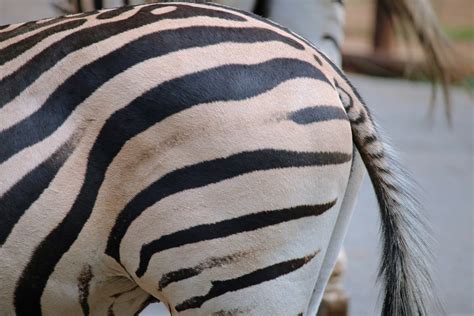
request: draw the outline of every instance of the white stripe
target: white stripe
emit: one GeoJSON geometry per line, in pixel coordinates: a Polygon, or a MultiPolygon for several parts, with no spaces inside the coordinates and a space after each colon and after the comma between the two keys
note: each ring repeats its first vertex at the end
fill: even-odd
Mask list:
{"type": "Polygon", "coordinates": [[[129,18],[139,10],[135,9],[134,10],[128,11],[114,18],[102,20],[96,19],[96,15],[75,19],[68,19],[44,28],[18,36],[1,43],[0,48],[5,48],[19,41],[32,36],[47,29],[63,24],[80,19],[86,19],[87,21],[79,27],[56,33],[44,39],[31,48],[20,54],[15,58],[6,63],[0,67],[0,80],[6,77],[28,62],[35,56],[44,51],[45,49],[67,37],[68,35],[73,34],[82,30],[94,27],[112,22],[121,21],[129,18]]]}
{"type": "Polygon", "coordinates": [[[13,31],[14,30],[26,24],[26,22],[21,22],[23,23],[12,24],[7,27],[4,29],[0,30],[0,34],[7,32],[13,31]]]}
{"type": "MultiPolygon", "coordinates": [[[[45,140],[21,151],[0,165],[0,174],[7,174],[1,184],[0,196],[26,173],[40,163],[65,141],[68,136],[78,127],[87,127],[87,135],[91,137],[90,142],[96,137],[104,121],[115,111],[125,106],[137,97],[158,84],[171,79],[182,76],[191,72],[195,72],[228,63],[239,63],[250,64],[262,62],[270,58],[285,57],[306,57],[288,49],[288,46],[279,42],[268,42],[253,44],[240,44],[232,43],[220,44],[202,48],[196,48],[180,51],[163,56],[151,59],[134,66],[110,80],[83,102],[61,127],[45,140]],[[192,69],[181,61],[187,60],[195,62],[192,69]],[[227,54],[232,50],[237,54],[227,54]],[[197,60],[195,56],[201,56],[197,60]],[[16,166],[22,166],[21,170],[16,166]]],[[[8,115],[4,118],[12,119],[8,115]]]]}
{"type": "MultiPolygon", "coordinates": [[[[14,44],[20,42],[20,41],[33,36],[50,28],[53,27],[66,23],[70,21],[79,20],[77,19],[68,19],[64,20],[58,20],[57,23],[52,24],[43,26],[34,30],[26,32],[16,36],[10,38],[4,41],[0,42],[0,49],[5,49],[5,48],[14,44]]],[[[45,23],[53,19],[49,19],[44,21],[41,21],[41,22],[45,23]]],[[[5,76],[2,72],[2,77],[0,77],[0,79],[4,77],[5,76]]],[[[41,25],[40,21],[39,22],[38,20],[37,24],[41,25]]],[[[1,67],[3,73],[3,67],[5,66],[1,67]]]]}
{"type": "MultiPolygon", "coordinates": [[[[148,60],[135,66],[106,83],[102,88],[98,90],[81,105],[58,130],[45,140],[22,151],[5,162],[0,167],[0,174],[5,175],[6,182],[2,184],[2,193],[6,191],[14,182],[45,159],[45,155],[53,152],[55,148],[62,144],[69,135],[78,128],[84,128],[86,134],[81,142],[87,144],[81,149],[85,159],[104,122],[112,113],[128,104],[134,99],[146,91],[162,82],[193,72],[202,70],[228,63],[244,63],[249,64],[263,62],[269,58],[284,57],[295,57],[294,51],[288,50],[288,46],[279,42],[272,43],[244,44],[221,44],[203,48],[197,48],[181,51],[161,57],[148,60]],[[182,60],[191,60],[196,61],[192,70],[182,60]],[[130,82],[131,78],[141,78],[138,85],[136,79],[130,82]],[[115,102],[110,102],[110,95],[114,95],[115,102]],[[24,166],[22,170],[17,169],[20,164],[24,166]],[[226,54],[232,50],[237,54],[226,54]],[[194,56],[201,56],[197,61],[194,56]],[[16,179],[12,181],[7,179],[16,179]]],[[[29,210],[26,214],[33,214],[29,210]]]]}
{"type": "MultiPolygon", "coordinates": [[[[0,109],[0,131],[4,130],[24,119],[39,109],[49,96],[53,92],[69,77],[82,67],[107,54],[143,36],[161,31],[177,29],[188,26],[217,26],[228,27],[243,26],[245,25],[240,23],[236,25],[234,21],[221,20],[204,17],[196,17],[183,20],[164,20],[137,28],[108,38],[107,39],[93,45],[85,47],[67,56],[60,61],[53,67],[43,74],[31,85],[13,100],[0,109]]],[[[169,10],[169,7],[163,8],[163,13],[169,10]]],[[[252,27],[255,26],[251,23],[245,26],[252,27]]]]}

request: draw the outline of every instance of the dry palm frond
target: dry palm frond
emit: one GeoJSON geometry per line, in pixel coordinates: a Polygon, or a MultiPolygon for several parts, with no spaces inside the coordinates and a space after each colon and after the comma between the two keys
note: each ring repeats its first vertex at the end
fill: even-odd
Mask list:
{"type": "Polygon", "coordinates": [[[451,121],[451,106],[449,94],[449,85],[452,81],[457,80],[462,76],[456,72],[461,67],[455,67],[454,60],[459,61],[453,48],[442,30],[435,14],[429,0],[381,0],[382,4],[386,10],[401,27],[404,32],[404,39],[408,40],[409,37],[407,33],[413,33],[420,45],[424,54],[424,59],[426,64],[425,69],[427,75],[433,84],[433,92],[431,112],[433,111],[437,83],[440,83],[444,97],[445,111],[449,124],[451,121]]]}

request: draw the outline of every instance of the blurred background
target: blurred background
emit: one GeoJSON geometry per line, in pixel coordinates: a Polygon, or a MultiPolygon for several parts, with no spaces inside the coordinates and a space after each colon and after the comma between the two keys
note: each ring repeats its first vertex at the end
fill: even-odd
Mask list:
{"type": "MultiPolygon", "coordinates": [[[[437,242],[433,246],[436,287],[445,305],[446,314],[452,316],[465,316],[474,315],[474,200],[474,104],[472,96],[474,89],[474,0],[431,0],[442,29],[450,40],[454,51],[454,62],[447,66],[447,71],[452,73],[450,82],[452,119],[450,127],[446,118],[444,101],[439,91],[435,103],[430,107],[432,89],[427,76],[420,68],[424,58],[421,50],[414,41],[407,45],[402,45],[402,30],[377,19],[377,0],[345,0],[346,20],[342,47],[343,67],[366,101],[380,127],[398,151],[401,160],[421,188],[421,201],[437,242]]],[[[355,210],[345,244],[348,260],[347,269],[343,275],[344,288],[349,298],[349,315],[376,315],[380,309],[376,277],[379,254],[379,237],[377,205],[371,185],[366,176],[355,210]]],[[[0,0],[0,25],[54,16],[60,14],[52,5],[52,0],[0,0]]],[[[305,30],[306,36],[311,40],[313,21],[300,17],[294,8],[307,0],[281,0],[281,11],[287,14],[283,19],[305,30]]],[[[144,310],[141,315],[167,315],[163,308],[156,304],[144,310]]]]}

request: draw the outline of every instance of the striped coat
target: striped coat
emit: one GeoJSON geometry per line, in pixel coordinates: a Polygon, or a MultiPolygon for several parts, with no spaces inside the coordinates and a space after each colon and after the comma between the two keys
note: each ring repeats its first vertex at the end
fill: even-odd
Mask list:
{"type": "Polygon", "coordinates": [[[363,162],[368,170],[381,206],[384,247],[381,273],[385,286],[383,315],[426,314],[425,303],[429,286],[422,229],[409,193],[360,96],[330,60],[298,36],[255,16],[215,5],[179,3],[136,6],[3,27],[0,31],[0,276],[0,315],[130,315],[138,312],[154,298],[165,303],[173,315],[285,315],[314,314],[342,243],[363,172],[363,162]]]}

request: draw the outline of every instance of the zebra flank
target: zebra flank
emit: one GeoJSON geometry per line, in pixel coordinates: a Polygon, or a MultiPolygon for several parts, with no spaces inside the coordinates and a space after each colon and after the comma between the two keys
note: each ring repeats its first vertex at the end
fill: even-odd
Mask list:
{"type": "Polygon", "coordinates": [[[234,262],[241,258],[249,254],[245,252],[239,252],[241,253],[232,254],[227,256],[221,257],[212,257],[203,262],[202,262],[195,266],[190,268],[185,268],[174,271],[169,272],[162,276],[159,282],[159,289],[161,290],[170,284],[176,282],[190,278],[197,275],[201,273],[206,269],[208,269],[220,266],[234,262]]]}
{"type": "Polygon", "coordinates": [[[370,175],[381,207],[383,240],[381,277],[384,282],[383,315],[427,315],[431,291],[421,221],[399,170],[379,136],[369,112],[354,88],[324,54],[290,31],[252,14],[200,1],[161,3],[101,10],[105,3],[93,0],[96,11],[0,28],[0,211],[0,315],[135,315],[156,299],[164,303],[172,315],[310,315],[318,308],[328,275],[335,262],[362,177],[362,160],[370,175]]]}
{"type": "Polygon", "coordinates": [[[75,20],[60,24],[47,29],[32,36],[23,40],[6,47],[0,51],[0,65],[2,65],[16,57],[23,52],[27,50],[48,37],[57,33],[77,28],[86,22],[85,18],[80,20],[75,20]]]}
{"type": "Polygon", "coordinates": [[[317,253],[302,258],[294,259],[272,265],[252,272],[234,279],[222,281],[213,281],[210,291],[204,296],[193,297],[177,305],[176,308],[177,312],[200,307],[207,301],[215,297],[225,294],[225,293],[235,291],[270,280],[291,272],[301,267],[313,258],[317,253]]]}
{"type": "Polygon", "coordinates": [[[65,143],[54,153],[22,178],[12,187],[0,197],[0,203],[5,210],[9,210],[8,216],[3,219],[0,224],[0,245],[3,244],[16,223],[24,213],[38,198],[41,194],[48,186],[58,171],[73,151],[79,137],[73,137],[65,143]]]}
{"type": "Polygon", "coordinates": [[[143,246],[141,250],[140,265],[135,273],[138,277],[142,277],[146,271],[148,265],[152,255],[158,252],[191,243],[196,242],[225,237],[230,235],[258,229],[268,226],[277,224],[309,216],[316,216],[321,214],[325,211],[334,206],[336,201],[322,205],[300,206],[289,209],[270,211],[265,211],[213,224],[196,226],[188,230],[176,232],[172,235],[163,236],[158,240],[156,240],[143,246]],[[195,236],[200,236],[197,240],[195,236]]]}

